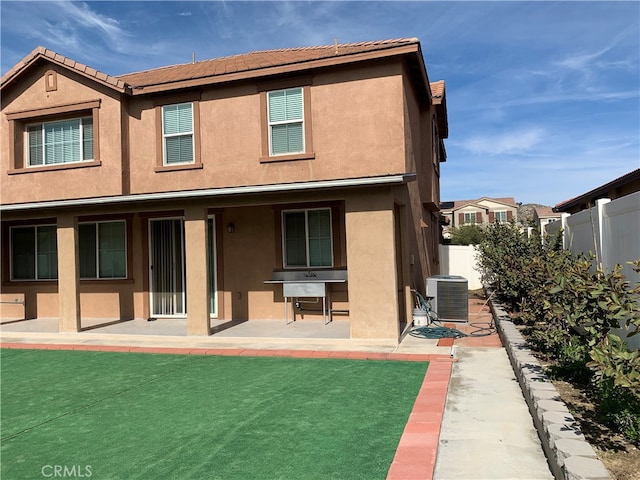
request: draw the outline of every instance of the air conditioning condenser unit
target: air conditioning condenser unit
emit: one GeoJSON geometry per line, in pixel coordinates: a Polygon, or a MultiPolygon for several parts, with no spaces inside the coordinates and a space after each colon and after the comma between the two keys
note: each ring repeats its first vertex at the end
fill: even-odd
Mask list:
{"type": "Polygon", "coordinates": [[[468,280],[462,276],[448,275],[436,275],[426,278],[426,296],[430,297],[432,309],[437,313],[439,320],[444,321],[449,321],[468,322],[468,280]]]}

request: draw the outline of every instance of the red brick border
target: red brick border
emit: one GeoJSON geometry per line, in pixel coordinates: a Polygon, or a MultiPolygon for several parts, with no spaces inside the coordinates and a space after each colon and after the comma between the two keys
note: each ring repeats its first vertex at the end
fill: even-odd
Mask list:
{"type": "Polygon", "coordinates": [[[387,476],[387,480],[429,480],[433,479],[440,432],[453,362],[447,358],[447,360],[433,361],[429,364],[426,375],[405,428],[393,461],[387,476]]]}

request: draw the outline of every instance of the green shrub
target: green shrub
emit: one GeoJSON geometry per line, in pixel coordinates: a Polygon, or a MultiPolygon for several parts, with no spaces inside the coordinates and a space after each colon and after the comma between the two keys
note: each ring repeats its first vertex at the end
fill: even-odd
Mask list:
{"type": "Polygon", "coordinates": [[[598,389],[598,397],[600,401],[599,412],[604,422],[613,427],[635,443],[640,442],[640,401],[637,396],[625,389],[614,385],[613,381],[600,382],[598,389]]]}
{"type": "Polygon", "coordinates": [[[518,225],[512,223],[494,223],[484,228],[484,239],[478,246],[478,264],[482,279],[487,284],[496,286],[500,294],[511,306],[512,310],[517,310],[532,285],[530,279],[525,272],[527,265],[538,256],[543,247],[538,237],[528,238],[518,225]]]}
{"type": "MultiPolygon", "coordinates": [[[[533,348],[556,360],[550,374],[554,377],[581,383],[592,383],[597,394],[602,396],[600,407],[606,420],[631,439],[637,440],[640,433],[640,351],[630,351],[627,344],[615,333],[626,330],[628,338],[640,332],[640,285],[632,286],[621,272],[621,266],[617,265],[609,273],[596,266],[593,255],[574,255],[560,248],[559,236],[546,242],[547,247],[542,247],[542,242],[525,237],[515,225],[495,224],[486,229],[485,238],[479,247],[478,261],[484,281],[494,285],[505,300],[510,302],[513,310],[520,309],[518,318],[526,327],[525,334],[533,348]]],[[[633,263],[635,271],[640,272],[640,259],[633,263]]]]}
{"type": "Polygon", "coordinates": [[[481,225],[475,224],[466,224],[453,229],[451,233],[451,239],[450,244],[455,245],[478,245],[484,240],[484,231],[481,225]]]}

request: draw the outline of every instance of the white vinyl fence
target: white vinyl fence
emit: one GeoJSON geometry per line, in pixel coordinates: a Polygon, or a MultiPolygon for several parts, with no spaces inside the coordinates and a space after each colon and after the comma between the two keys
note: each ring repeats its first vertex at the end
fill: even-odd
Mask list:
{"type": "MultiPolygon", "coordinates": [[[[546,226],[546,232],[553,235],[563,228],[563,247],[575,253],[582,253],[593,252],[596,256],[596,260],[605,271],[611,271],[617,263],[623,267],[622,272],[633,285],[640,281],[640,276],[626,263],[640,258],[640,191],[612,201],[608,199],[601,199],[596,201],[596,206],[590,209],[573,214],[563,214],[561,222],[554,222],[546,226]]],[[[631,338],[628,343],[634,348],[640,348],[640,334],[631,338]]]]}
{"type": "Polygon", "coordinates": [[[640,191],[612,201],[608,199],[597,200],[595,207],[573,214],[563,214],[561,222],[554,222],[546,226],[546,231],[551,234],[556,234],[561,227],[563,231],[563,246],[575,253],[582,253],[593,252],[604,270],[611,271],[616,264],[623,265],[623,272],[631,282],[640,282],[640,278],[627,263],[640,258],[640,191]]]}
{"type": "Polygon", "coordinates": [[[440,245],[440,273],[444,275],[458,275],[468,279],[468,290],[474,290],[482,288],[482,284],[480,279],[480,275],[477,269],[476,254],[476,249],[474,246],[440,245]]]}

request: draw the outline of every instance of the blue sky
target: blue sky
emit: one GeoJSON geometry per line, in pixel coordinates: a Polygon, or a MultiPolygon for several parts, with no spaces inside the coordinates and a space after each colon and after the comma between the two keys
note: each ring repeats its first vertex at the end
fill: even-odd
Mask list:
{"type": "Polygon", "coordinates": [[[517,202],[553,205],[587,191],[640,167],[640,2],[546,2],[374,2],[276,2],[146,2],[16,2],[0,1],[1,68],[3,74],[39,44],[112,76],[177,63],[190,62],[194,51],[198,60],[268,49],[332,44],[337,37],[340,43],[407,37],[420,38],[430,80],[446,80],[449,122],[448,159],[441,169],[441,200],[514,196],[517,202]]]}

